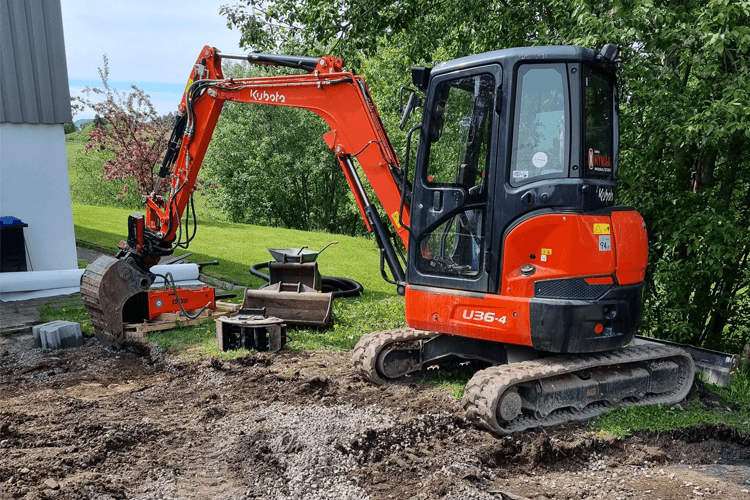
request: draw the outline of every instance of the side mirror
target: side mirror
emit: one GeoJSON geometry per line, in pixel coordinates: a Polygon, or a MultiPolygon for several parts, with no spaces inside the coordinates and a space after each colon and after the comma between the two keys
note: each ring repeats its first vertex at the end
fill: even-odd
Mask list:
{"type": "Polygon", "coordinates": [[[415,108],[420,107],[423,105],[421,98],[417,97],[415,91],[406,87],[402,87],[399,94],[399,110],[402,114],[402,118],[399,126],[401,130],[403,130],[409,117],[415,108]],[[406,106],[403,105],[404,91],[410,92],[410,94],[406,106]]]}
{"type": "Polygon", "coordinates": [[[412,80],[414,85],[422,92],[426,92],[429,84],[429,79],[431,71],[431,68],[421,67],[412,67],[412,80]]]}

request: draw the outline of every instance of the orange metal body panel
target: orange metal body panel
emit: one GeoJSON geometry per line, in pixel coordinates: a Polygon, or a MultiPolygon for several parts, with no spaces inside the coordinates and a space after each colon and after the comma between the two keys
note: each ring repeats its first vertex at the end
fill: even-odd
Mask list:
{"type": "Polygon", "coordinates": [[[584,278],[588,284],[632,284],[642,282],[645,275],[647,244],[642,218],[636,211],[613,211],[612,215],[546,214],[527,219],[510,231],[504,244],[501,295],[462,292],[455,290],[408,285],[406,291],[406,320],[409,327],[511,344],[531,346],[530,317],[530,302],[534,294],[534,283],[539,280],[574,278],[584,278]],[[531,263],[537,270],[530,276],[521,276],[520,267],[531,263]]]}
{"type": "Polygon", "coordinates": [[[638,212],[634,211],[612,212],[612,224],[615,240],[617,244],[617,268],[616,275],[618,283],[622,285],[639,283],[645,280],[645,276],[648,258],[648,237],[644,220],[638,212]]]}
{"type": "Polygon", "coordinates": [[[610,229],[611,220],[609,216],[599,216],[572,214],[541,214],[523,222],[511,230],[507,237],[504,245],[502,273],[502,294],[518,297],[534,297],[534,282],[539,280],[614,275],[616,268],[615,248],[610,229]],[[528,277],[520,276],[520,267],[529,263],[536,267],[536,272],[528,277]],[[600,236],[610,236],[611,250],[600,250],[600,236]],[[607,234],[595,234],[595,225],[602,233],[606,230],[607,234]]]}
{"type": "MultiPolygon", "coordinates": [[[[180,311],[180,305],[173,289],[166,289],[164,290],[152,290],[148,291],[148,314],[149,320],[153,319],[163,313],[180,311]]],[[[211,287],[203,287],[199,289],[178,288],[179,297],[183,308],[187,311],[204,308],[210,301],[209,309],[215,309],[215,289],[211,287]]]]}
{"type": "Polygon", "coordinates": [[[511,344],[531,346],[529,315],[529,298],[460,292],[452,290],[432,288],[428,290],[421,287],[406,286],[406,319],[409,327],[511,344]]]}

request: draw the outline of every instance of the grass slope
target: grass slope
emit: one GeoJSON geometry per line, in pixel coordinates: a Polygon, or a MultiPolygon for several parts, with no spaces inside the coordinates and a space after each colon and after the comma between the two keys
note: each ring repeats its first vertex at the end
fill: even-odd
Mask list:
{"type": "MultiPolygon", "coordinates": [[[[254,263],[267,261],[272,259],[266,248],[287,248],[308,245],[310,250],[317,251],[332,241],[339,241],[338,245],[332,245],[319,256],[318,261],[322,275],[347,277],[360,281],[368,292],[376,292],[388,295],[395,294],[395,288],[384,281],[379,275],[379,253],[373,239],[337,235],[205,220],[199,220],[197,233],[188,250],[193,253],[190,261],[203,262],[218,259],[221,264],[204,268],[205,273],[236,284],[256,287],[262,284],[261,280],[250,275],[248,269],[254,263]]],[[[133,210],[79,205],[74,205],[73,210],[76,238],[83,242],[113,249],[127,236],[127,217],[133,210]]],[[[185,253],[179,250],[176,254],[185,253]]]]}

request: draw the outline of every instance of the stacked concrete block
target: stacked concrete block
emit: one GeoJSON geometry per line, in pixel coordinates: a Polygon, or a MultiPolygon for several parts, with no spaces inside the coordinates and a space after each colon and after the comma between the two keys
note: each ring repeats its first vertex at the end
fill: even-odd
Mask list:
{"type": "Polygon", "coordinates": [[[80,324],[76,322],[58,320],[47,323],[33,326],[34,346],[49,349],[54,349],[78,347],[83,345],[83,338],[80,324]]]}

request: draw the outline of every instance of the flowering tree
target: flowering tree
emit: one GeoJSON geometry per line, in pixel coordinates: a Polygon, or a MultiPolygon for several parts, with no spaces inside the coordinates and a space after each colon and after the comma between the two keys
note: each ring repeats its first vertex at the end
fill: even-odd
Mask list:
{"type": "MultiPolygon", "coordinates": [[[[133,92],[124,94],[109,86],[108,58],[104,55],[104,68],[99,68],[99,74],[103,85],[103,89],[86,87],[82,92],[82,96],[72,98],[72,107],[75,114],[89,107],[97,114],[97,123],[88,134],[90,139],[85,146],[86,153],[92,150],[99,151],[108,151],[112,156],[102,164],[102,177],[109,181],[117,179],[125,183],[117,198],[121,198],[131,186],[141,194],[148,194],[152,192],[156,179],[155,166],[161,161],[161,157],[166,149],[171,124],[161,119],[144,91],[132,85],[133,92]]],[[[164,182],[162,186],[167,187],[170,183],[164,182]]]]}

